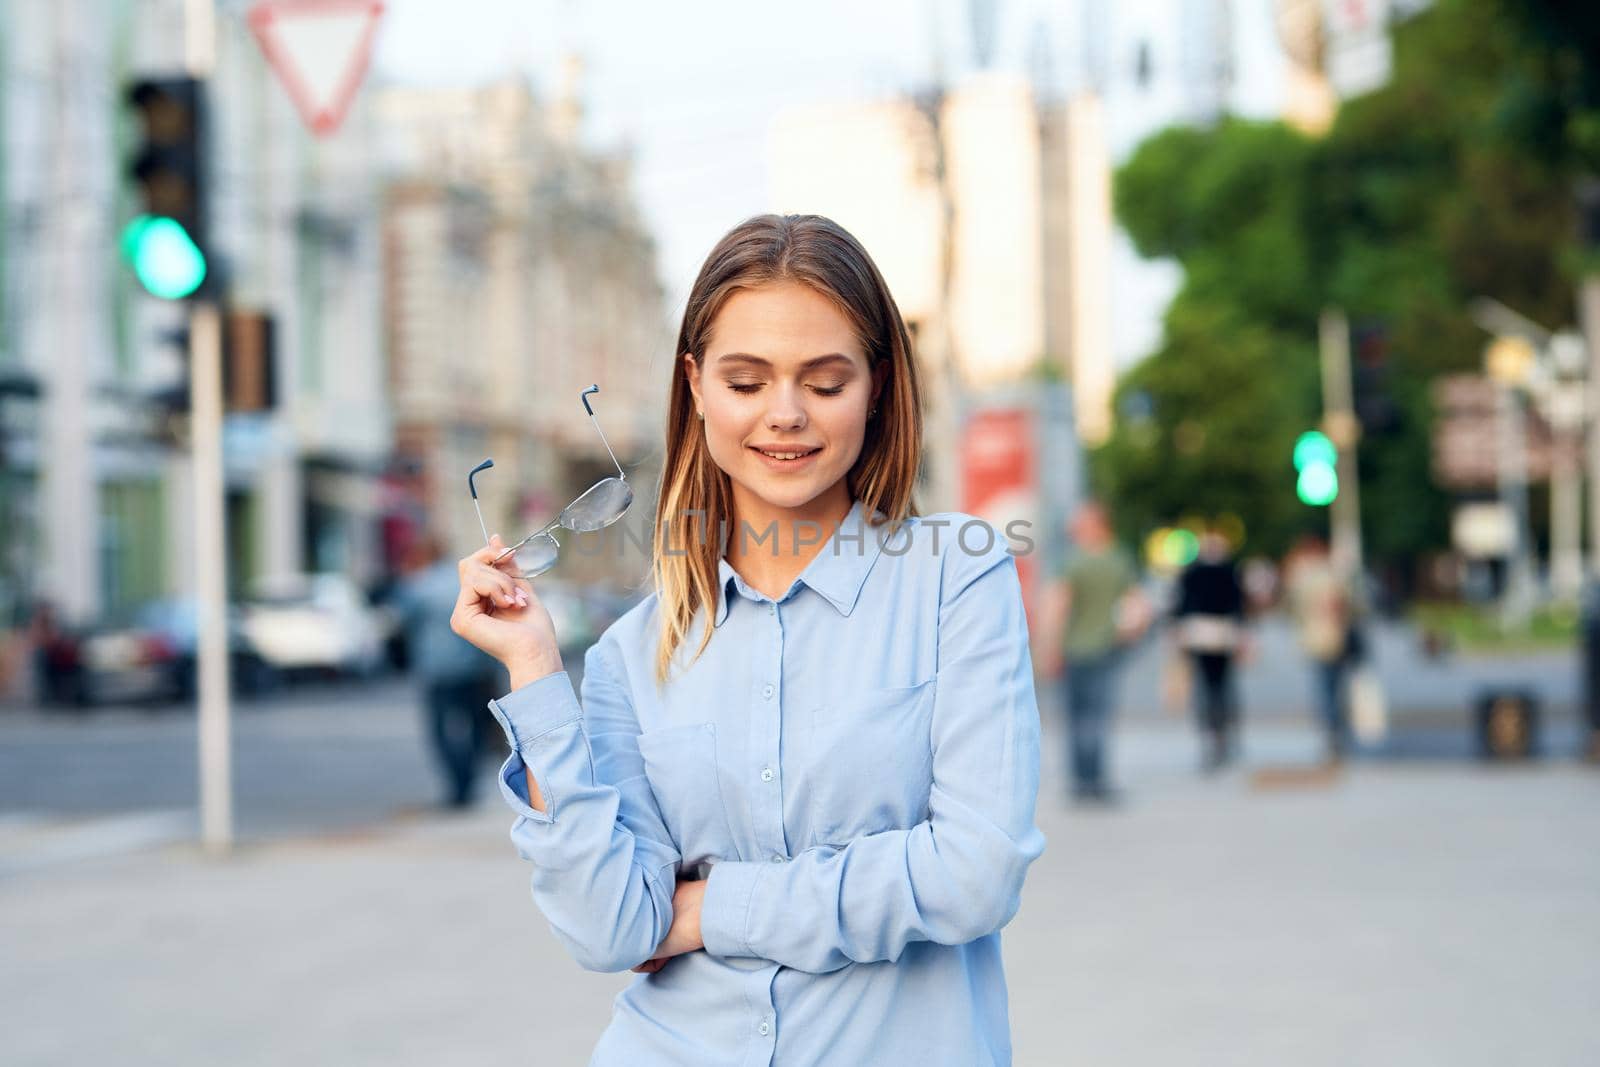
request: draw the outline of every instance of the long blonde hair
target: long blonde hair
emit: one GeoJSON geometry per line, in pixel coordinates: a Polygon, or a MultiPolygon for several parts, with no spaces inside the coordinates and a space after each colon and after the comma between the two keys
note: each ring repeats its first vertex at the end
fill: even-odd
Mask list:
{"type": "Polygon", "coordinates": [[[721,545],[718,533],[732,516],[730,479],[711,458],[683,367],[682,355],[703,359],[716,316],[732,293],[779,281],[799,282],[832,300],[851,323],[872,367],[887,365],[887,373],[877,401],[878,414],[868,420],[860,456],[846,477],[852,497],[893,525],[916,513],[912,497],[922,449],[921,398],[909,335],[898,308],[876,266],[860,243],[840,225],[821,215],[764,215],[749,218],[725,235],[707,256],[688,298],[673,361],[663,469],[656,506],[657,536],[653,537],[653,572],[661,622],[655,677],[662,684],[699,608],[706,607],[706,624],[692,659],[698,658],[712,638],[721,545]]]}

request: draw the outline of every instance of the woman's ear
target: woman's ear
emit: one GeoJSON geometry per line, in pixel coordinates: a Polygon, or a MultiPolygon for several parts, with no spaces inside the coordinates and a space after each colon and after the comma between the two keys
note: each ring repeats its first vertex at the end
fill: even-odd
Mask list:
{"type": "Polygon", "coordinates": [[[889,364],[887,359],[878,361],[872,368],[872,384],[869,408],[880,407],[884,388],[886,384],[889,372],[889,364]]]}
{"type": "Polygon", "coordinates": [[[700,367],[692,352],[682,354],[683,369],[694,401],[694,405],[697,411],[703,412],[703,401],[701,392],[700,367]]]}

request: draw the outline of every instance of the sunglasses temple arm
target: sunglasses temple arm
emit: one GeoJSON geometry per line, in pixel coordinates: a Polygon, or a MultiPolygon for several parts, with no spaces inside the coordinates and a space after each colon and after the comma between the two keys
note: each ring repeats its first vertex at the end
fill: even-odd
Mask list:
{"type": "Polygon", "coordinates": [[[599,385],[592,385],[580,394],[580,398],[587,413],[618,471],[619,477],[625,481],[626,475],[616,457],[602,431],[588,399],[591,394],[599,392],[599,385]]]}
{"type": "Polygon", "coordinates": [[[489,543],[490,539],[482,514],[480,505],[475,495],[472,499],[477,516],[483,535],[485,544],[489,543]]]}
{"type": "Polygon", "coordinates": [[[619,477],[626,481],[626,476],[622,468],[604,435],[595,416],[591,412],[589,416],[595,427],[613,462],[617,469],[619,477]]]}

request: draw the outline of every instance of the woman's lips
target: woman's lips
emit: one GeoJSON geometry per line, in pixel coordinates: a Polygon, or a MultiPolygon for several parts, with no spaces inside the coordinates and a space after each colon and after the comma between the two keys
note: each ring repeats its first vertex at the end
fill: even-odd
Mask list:
{"type": "Polygon", "coordinates": [[[809,466],[820,453],[821,449],[813,449],[807,454],[795,459],[778,459],[757,448],[752,447],[751,451],[757,455],[761,461],[771,469],[778,471],[794,471],[809,466]]]}

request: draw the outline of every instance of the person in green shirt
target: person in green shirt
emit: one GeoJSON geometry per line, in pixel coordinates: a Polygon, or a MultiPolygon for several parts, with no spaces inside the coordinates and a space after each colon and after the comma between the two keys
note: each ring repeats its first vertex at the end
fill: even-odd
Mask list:
{"type": "Polygon", "coordinates": [[[1079,801],[1104,802],[1114,798],[1105,773],[1106,741],[1115,704],[1115,684],[1121,649],[1148,624],[1148,603],[1137,588],[1137,574],[1132,559],[1116,543],[1105,509],[1091,500],[1078,507],[1067,528],[1074,547],[1057,581],[1052,600],[1053,631],[1059,634],[1053,665],[1064,666],[1072,797],[1079,801]]]}

